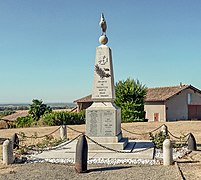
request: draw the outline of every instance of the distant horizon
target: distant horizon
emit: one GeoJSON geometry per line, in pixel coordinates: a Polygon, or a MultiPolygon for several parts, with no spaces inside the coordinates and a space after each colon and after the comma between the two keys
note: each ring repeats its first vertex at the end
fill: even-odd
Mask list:
{"type": "MultiPolygon", "coordinates": [[[[27,103],[29,102],[16,102],[12,103],[14,102],[7,103],[6,101],[6,103],[2,102],[4,103],[0,102],[0,105],[26,105],[31,104],[31,102],[27,103]]],[[[43,100],[43,103],[48,104],[74,104],[76,103],[70,102],[44,102],[43,100]]]]}

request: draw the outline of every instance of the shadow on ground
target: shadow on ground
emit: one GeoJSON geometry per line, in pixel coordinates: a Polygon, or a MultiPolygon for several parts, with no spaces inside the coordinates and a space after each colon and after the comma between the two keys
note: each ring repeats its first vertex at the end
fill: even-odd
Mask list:
{"type": "Polygon", "coordinates": [[[115,167],[109,167],[97,168],[89,169],[88,172],[92,172],[105,171],[117,170],[130,168],[133,166],[119,166],[115,167]]]}

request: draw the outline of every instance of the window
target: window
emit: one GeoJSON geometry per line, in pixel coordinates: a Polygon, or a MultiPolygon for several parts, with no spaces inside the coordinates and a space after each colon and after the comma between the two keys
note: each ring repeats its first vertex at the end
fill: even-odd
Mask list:
{"type": "Polygon", "coordinates": [[[192,102],[192,94],[190,93],[189,92],[187,98],[188,96],[188,104],[191,104],[192,102]]]}

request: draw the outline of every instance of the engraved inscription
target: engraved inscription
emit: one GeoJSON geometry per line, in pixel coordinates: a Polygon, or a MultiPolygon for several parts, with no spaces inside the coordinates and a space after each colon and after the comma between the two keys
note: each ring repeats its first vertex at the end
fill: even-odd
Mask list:
{"type": "Polygon", "coordinates": [[[103,111],[104,123],[104,135],[106,136],[110,136],[114,135],[114,117],[113,119],[114,115],[114,112],[112,111],[103,111]]]}
{"type": "Polygon", "coordinates": [[[89,127],[90,131],[90,134],[93,136],[97,136],[98,125],[98,121],[99,117],[98,119],[98,113],[95,111],[91,111],[89,115],[90,121],[89,127]]]}
{"type": "Polygon", "coordinates": [[[115,116],[114,111],[108,110],[92,110],[87,112],[88,119],[87,122],[87,129],[88,135],[96,137],[103,136],[114,136],[115,134],[115,116]]]}

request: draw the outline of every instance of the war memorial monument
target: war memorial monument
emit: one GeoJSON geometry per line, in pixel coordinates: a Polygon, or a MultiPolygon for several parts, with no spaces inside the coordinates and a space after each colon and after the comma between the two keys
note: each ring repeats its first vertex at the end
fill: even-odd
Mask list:
{"type": "MultiPolygon", "coordinates": [[[[86,135],[90,137],[94,140],[101,144],[114,149],[123,150],[126,145],[127,145],[128,139],[122,137],[121,126],[121,109],[114,104],[115,94],[114,77],[112,59],[112,52],[110,48],[106,45],[108,41],[106,34],[107,25],[103,14],[101,14],[100,26],[102,30],[102,34],[99,39],[101,45],[96,48],[96,55],[94,71],[94,80],[93,84],[92,97],[93,103],[86,111],[86,135]]],[[[102,148],[93,143],[89,143],[89,150],[97,150],[102,148]]]]}

